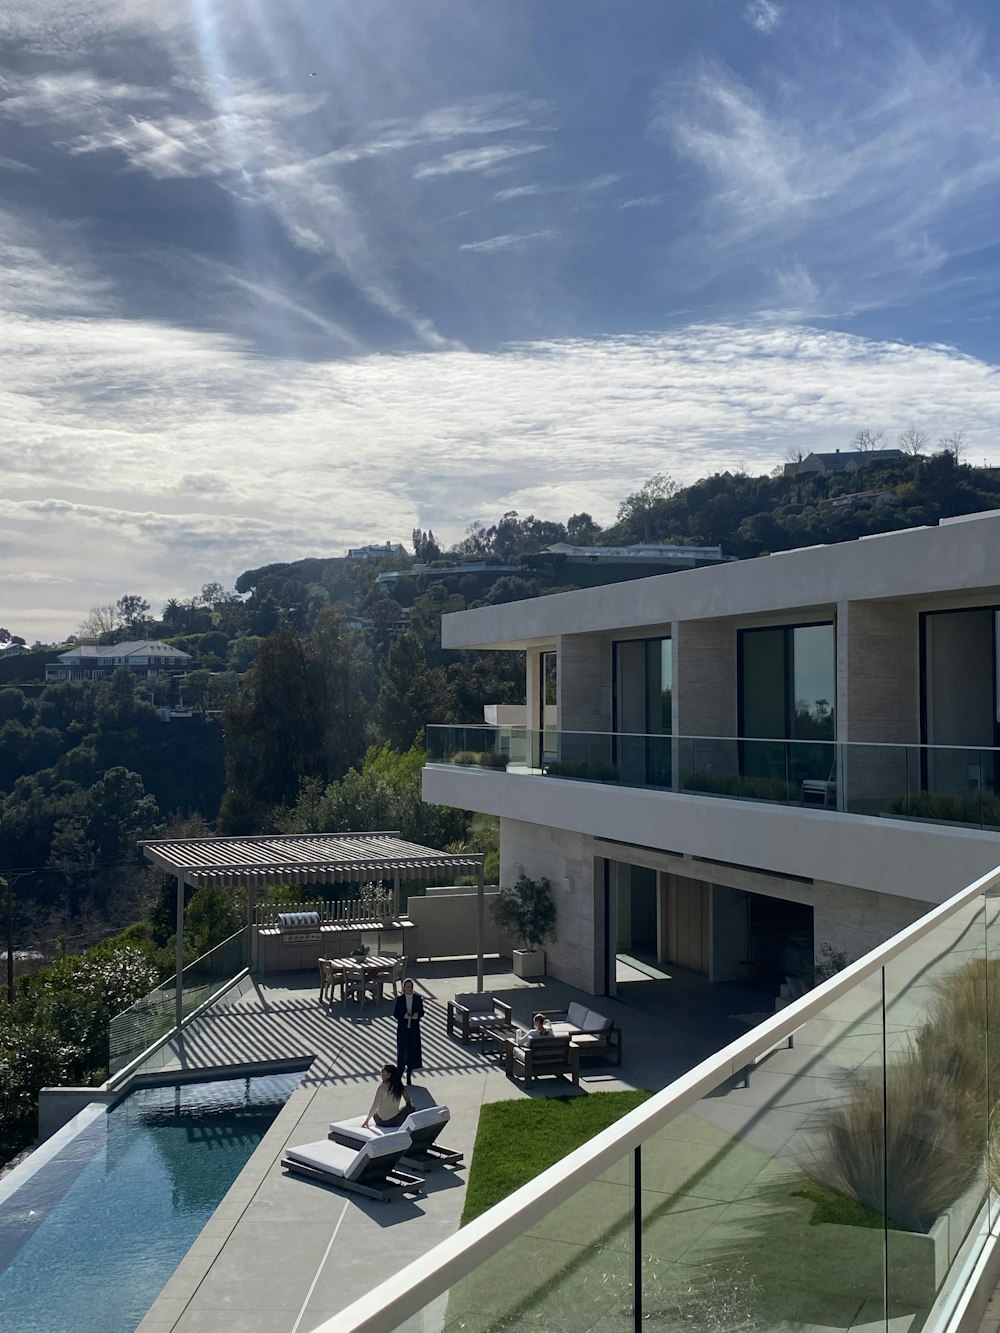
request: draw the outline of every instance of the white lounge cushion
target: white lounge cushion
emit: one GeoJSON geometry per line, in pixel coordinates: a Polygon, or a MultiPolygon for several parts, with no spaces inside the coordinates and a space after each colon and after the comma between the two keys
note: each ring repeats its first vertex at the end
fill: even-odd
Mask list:
{"type": "Polygon", "coordinates": [[[426,1129],[430,1127],[447,1123],[450,1119],[450,1112],[447,1106],[434,1105],[413,1111],[404,1122],[401,1129],[412,1134],[417,1131],[426,1129]]]}
{"type": "Polygon", "coordinates": [[[573,1002],[568,1006],[567,1015],[567,1021],[578,1029],[582,1029],[588,1011],[586,1007],[578,1002],[573,1002]]]}
{"type": "Polygon", "coordinates": [[[593,1010],[588,1010],[585,1017],[584,1021],[579,1025],[583,1032],[588,1033],[600,1033],[610,1029],[612,1020],[607,1018],[593,1010]]]}
{"type": "Polygon", "coordinates": [[[286,1149],[285,1156],[288,1160],[338,1178],[344,1178],[347,1172],[353,1164],[360,1150],[352,1147],[343,1146],[325,1139],[320,1141],[286,1149]]]}
{"type": "Polygon", "coordinates": [[[362,1126],[365,1117],[359,1116],[330,1123],[329,1130],[331,1135],[344,1135],[360,1142],[381,1138],[399,1132],[412,1133],[438,1125],[442,1125],[450,1121],[450,1110],[445,1106],[434,1105],[412,1111],[399,1127],[380,1127],[372,1123],[367,1127],[362,1126]]]}
{"type": "Polygon", "coordinates": [[[337,1144],[327,1139],[293,1148],[286,1149],[285,1157],[289,1160],[337,1178],[355,1180],[362,1175],[367,1166],[385,1157],[395,1157],[406,1151],[412,1144],[410,1134],[397,1130],[369,1140],[357,1149],[337,1144]]]}
{"type": "Polygon", "coordinates": [[[550,1024],[551,1035],[562,1037],[566,1036],[573,1037],[580,1031],[574,1024],[569,1022],[555,1021],[550,1024]]]}
{"type": "Polygon", "coordinates": [[[494,1014],[494,997],[488,993],[468,993],[456,994],[454,998],[455,1004],[469,1010],[471,1014],[494,1014]]]}

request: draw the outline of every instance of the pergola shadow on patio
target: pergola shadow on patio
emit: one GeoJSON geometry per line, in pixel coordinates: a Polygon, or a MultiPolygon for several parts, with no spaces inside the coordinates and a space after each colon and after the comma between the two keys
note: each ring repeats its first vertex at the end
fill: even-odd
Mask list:
{"type": "Polygon", "coordinates": [[[179,1032],[183,1019],[184,927],[185,887],[236,887],[248,890],[248,939],[253,928],[253,910],[258,896],[277,886],[365,884],[373,881],[392,882],[394,910],[398,917],[400,884],[416,880],[444,882],[458,875],[475,875],[477,888],[477,989],[482,990],[485,922],[483,854],[470,853],[450,854],[404,840],[397,831],[149,840],[140,843],[146,858],[176,879],[176,947],[175,1026],[179,1032]]]}

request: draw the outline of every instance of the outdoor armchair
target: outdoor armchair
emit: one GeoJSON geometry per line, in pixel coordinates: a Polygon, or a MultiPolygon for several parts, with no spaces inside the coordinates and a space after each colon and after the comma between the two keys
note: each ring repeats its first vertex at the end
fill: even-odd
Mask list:
{"type": "Polygon", "coordinates": [[[496,1030],[498,1026],[512,1026],[511,1006],[488,993],[465,993],[456,995],[447,1005],[447,1032],[449,1036],[457,1035],[465,1043],[479,1039],[496,1030]]]}
{"type": "Polygon", "coordinates": [[[537,1077],[570,1075],[574,1084],[579,1085],[579,1053],[568,1036],[538,1036],[533,1037],[530,1045],[521,1048],[514,1039],[507,1039],[504,1046],[505,1060],[505,1071],[508,1078],[521,1079],[527,1086],[537,1077]]]}

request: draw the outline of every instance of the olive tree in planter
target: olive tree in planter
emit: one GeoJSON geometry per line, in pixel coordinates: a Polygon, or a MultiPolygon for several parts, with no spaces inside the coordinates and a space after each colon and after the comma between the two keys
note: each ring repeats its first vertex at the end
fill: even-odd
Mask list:
{"type": "Polygon", "coordinates": [[[545,954],[542,946],[555,938],[556,909],[548,879],[532,880],[521,874],[512,887],[501,889],[491,904],[491,911],[498,928],[506,935],[512,936],[522,947],[513,949],[513,963],[515,975],[522,977],[545,975],[545,954]]]}

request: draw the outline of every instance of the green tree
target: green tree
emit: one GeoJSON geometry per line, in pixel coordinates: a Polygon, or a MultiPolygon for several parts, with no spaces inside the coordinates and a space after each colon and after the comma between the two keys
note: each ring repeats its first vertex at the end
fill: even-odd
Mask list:
{"type": "Polygon", "coordinates": [[[417,735],[427,723],[437,721],[445,710],[447,699],[445,675],[441,668],[429,668],[420,642],[415,633],[407,631],[397,636],[383,665],[376,711],[376,721],[379,733],[401,752],[410,749],[417,735]]]}
{"type": "Polygon", "coordinates": [[[365,739],[365,708],[350,640],[333,608],[323,608],[311,633],[302,636],[286,623],[263,644],[252,668],[244,675],[242,689],[227,704],[225,714],[228,784],[219,821],[226,832],[259,832],[270,828],[273,807],[294,803],[302,780],[310,777],[326,781],[341,776],[363,754],[365,739]]]}
{"type": "Polygon", "coordinates": [[[325,786],[317,780],[307,780],[302,786],[295,804],[278,815],[277,824],[283,833],[343,832],[357,830],[399,829],[404,838],[425,845],[444,847],[465,837],[467,815],[456,809],[424,803],[421,794],[421,774],[425,758],[421,743],[400,754],[387,742],[368,750],[361,764],[351,769],[338,781],[325,786]]]}

